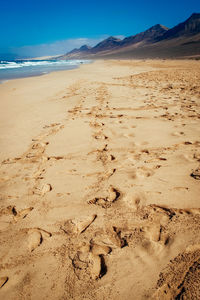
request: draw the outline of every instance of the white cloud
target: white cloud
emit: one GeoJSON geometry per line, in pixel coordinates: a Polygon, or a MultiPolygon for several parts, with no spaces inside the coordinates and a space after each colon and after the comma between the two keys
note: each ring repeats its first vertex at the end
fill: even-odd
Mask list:
{"type": "Polygon", "coordinates": [[[29,45],[21,47],[16,48],[12,48],[12,52],[25,57],[32,57],[47,56],[64,54],[70,51],[75,48],[78,48],[85,44],[92,46],[96,45],[98,43],[109,36],[105,35],[104,35],[102,36],[97,38],[91,39],[93,38],[80,38],[72,39],[62,40],[47,44],[33,45],[29,45]]]}
{"type": "Polygon", "coordinates": [[[116,38],[123,40],[125,37],[124,35],[115,35],[116,38]]]}

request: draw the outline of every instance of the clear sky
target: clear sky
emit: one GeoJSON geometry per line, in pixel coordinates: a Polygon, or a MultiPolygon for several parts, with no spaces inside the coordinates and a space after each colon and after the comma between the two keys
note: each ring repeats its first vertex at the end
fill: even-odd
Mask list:
{"type": "Polygon", "coordinates": [[[200,12],[200,0],[169,0],[165,1],[159,0],[100,0],[35,0],[0,0],[0,26],[1,30],[0,43],[0,53],[14,52],[23,55],[52,55],[59,54],[68,51],[74,47],[78,47],[85,43],[93,45],[108,36],[129,36],[141,32],[158,23],[162,24],[168,27],[172,27],[188,18],[194,12],[200,12]]]}

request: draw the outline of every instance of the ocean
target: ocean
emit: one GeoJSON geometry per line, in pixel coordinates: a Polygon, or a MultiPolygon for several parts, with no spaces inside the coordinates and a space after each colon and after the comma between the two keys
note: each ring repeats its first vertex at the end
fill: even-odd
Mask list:
{"type": "Polygon", "coordinates": [[[28,77],[35,76],[43,75],[49,73],[53,71],[66,70],[74,69],[78,67],[80,64],[88,63],[91,61],[87,60],[33,60],[19,60],[17,61],[0,61],[0,83],[12,79],[28,77]]]}

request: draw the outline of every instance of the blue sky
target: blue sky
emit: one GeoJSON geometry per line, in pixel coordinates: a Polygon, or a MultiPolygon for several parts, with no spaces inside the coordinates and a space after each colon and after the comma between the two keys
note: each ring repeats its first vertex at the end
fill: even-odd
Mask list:
{"type": "Polygon", "coordinates": [[[113,1],[105,0],[81,0],[71,1],[65,0],[0,0],[0,26],[1,30],[0,47],[0,53],[14,52],[26,56],[54,55],[63,53],[75,47],[78,47],[86,43],[93,45],[108,36],[129,36],[145,30],[155,24],[160,23],[166,26],[171,27],[185,20],[194,12],[200,12],[200,0],[170,0],[166,1],[156,0],[142,0],[136,1],[132,0],[117,0],[113,1]]]}

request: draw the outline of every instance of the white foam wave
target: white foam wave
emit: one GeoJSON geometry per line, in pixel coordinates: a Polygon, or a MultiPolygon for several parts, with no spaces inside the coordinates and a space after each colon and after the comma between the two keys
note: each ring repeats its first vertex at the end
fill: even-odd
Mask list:
{"type": "MultiPolygon", "coordinates": [[[[64,61],[31,61],[13,62],[1,61],[0,64],[0,69],[9,69],[26,67],[30,67],[45,66],[62,66],[66,65],[71,66],[76,66],[82,63],[83,63],[83,61],[79,60],[74,60],[66,61],[62,60],[64,61]]],[[[84,61],[84,64],[85,63],[90,61],[84,61]]]]}

